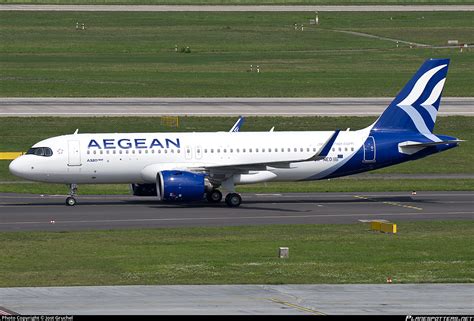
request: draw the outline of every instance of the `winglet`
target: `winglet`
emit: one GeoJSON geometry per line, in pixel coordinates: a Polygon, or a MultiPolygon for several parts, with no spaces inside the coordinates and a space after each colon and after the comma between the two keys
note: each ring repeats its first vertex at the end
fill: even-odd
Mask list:
{"type": "Polygon", "coordinates": [[[79,129],[76,129],[74,133],[74,135],[78,134],[79,129]]]}
{"type": "Polygon", "coordinates": [[[322,159],[327,156],[333,145],[340,131],[339,129],[334,132],[334,133],[329,139],[322,147],[319,152],[307,160],[307,161],[311,161],[314,160],[314,161],[322,159]]]}
{"type": "Polygon", "coordinates": [[[230,132],[239,132],[241,127],[242,127],[243,124],[245,119],[243,116],[240,116],[239,118],[233,126],[229,131],[230,132]]]}

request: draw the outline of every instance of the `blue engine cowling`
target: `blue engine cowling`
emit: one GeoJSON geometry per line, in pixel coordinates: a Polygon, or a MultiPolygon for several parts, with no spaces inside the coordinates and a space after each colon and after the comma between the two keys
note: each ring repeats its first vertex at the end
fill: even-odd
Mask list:
{"type": "Polygon", "coordinates": [[[167,170],[158,172],[157,179],[158,197],[164,201],[193,201],[202,200],[204,197],[206,189],[205,182],[205,174],[195,173],[185,171],[173,170],[167,170]]]}

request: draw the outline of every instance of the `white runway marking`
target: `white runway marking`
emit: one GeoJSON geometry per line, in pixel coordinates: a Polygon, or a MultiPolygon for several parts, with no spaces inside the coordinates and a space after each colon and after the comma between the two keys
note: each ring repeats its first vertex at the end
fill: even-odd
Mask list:
{"type": "MultiPolygon", "coordinates": [[[[67,221],[55,220],[55,225],[66,224],[77,224],[100,223],[116,223],[139,222],[173,221],[199,221],[222,220],[238,220],[261,219],[287,219],[304,218],[327,217],[370,217],[416,215],[420,215],[420,212],[414,212],[410,213],[405,213],[370,214],[332,214],[298,215],[266,216],[253,216],[231,217],[199,217],[177,218],[167,218],[145,219],[129,219],[107,220],[75,220],[67,221]]],[[[43,224],[51,224],[50,221],[27,221],[23,222],[8,222],[0,223],[0,225],[14,225],[43,224]]],[[[474,212],[455,212],[433,213],[429,213],[423,212],[422,215],[445,215],[468,214],[474,214],[474,212]]]]}

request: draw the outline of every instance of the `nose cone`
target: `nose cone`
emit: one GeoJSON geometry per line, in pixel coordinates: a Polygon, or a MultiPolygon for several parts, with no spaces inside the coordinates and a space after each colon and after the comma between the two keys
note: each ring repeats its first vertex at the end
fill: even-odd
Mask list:
{"type": "Polygon", "coordinates": [[[10,173],[14,175],[22,178],[26,178],[25,176],[27,173],[26,167],[27,165],[24,160],[22,156],[21,156],[17,158],[10,163],[9,168],[10,173]]]}

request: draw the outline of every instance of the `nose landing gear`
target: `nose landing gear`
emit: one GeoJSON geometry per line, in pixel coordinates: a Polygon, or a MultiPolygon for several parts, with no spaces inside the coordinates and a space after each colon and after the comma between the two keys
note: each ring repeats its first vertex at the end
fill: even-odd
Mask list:
{"type": "Polygon", "coordinates": [[[68,206],[72,206],[76,205],[77,202],[74,196],[76,195],[77,191],[77,184],[71,184],[69,185],[70,189],[70,196],[66,198],[65,204],[68,206]]]}

